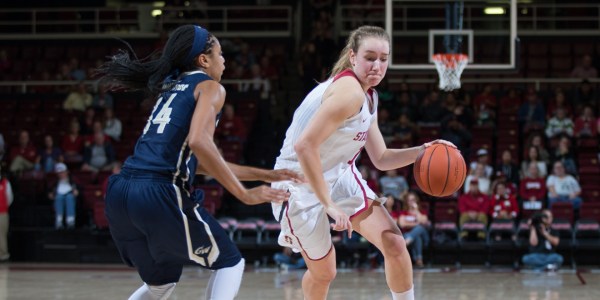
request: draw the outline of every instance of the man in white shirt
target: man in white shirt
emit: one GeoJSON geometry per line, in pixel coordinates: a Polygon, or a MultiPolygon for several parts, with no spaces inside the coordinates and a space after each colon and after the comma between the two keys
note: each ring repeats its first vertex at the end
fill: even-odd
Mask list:
{"type": "Polygon", "coordinates": [[[572,203],[575,210],[579,210],[582,200],[580,196],[581,192],[581,187],[574,177],[566,173],[563,163],[560,161],[556,161],[553,166],[553,174],[549,176],[546,182],[546,184],[548,191],[549,208],[556,202],[568,202],[572,203]]]}

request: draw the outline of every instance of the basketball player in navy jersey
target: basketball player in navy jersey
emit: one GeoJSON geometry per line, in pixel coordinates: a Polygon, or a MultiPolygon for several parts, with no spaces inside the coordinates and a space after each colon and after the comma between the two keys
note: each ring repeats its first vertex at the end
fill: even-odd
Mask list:
{"type": "Polygon", "coordinates": [[[202,191],[189,192],[195,173],[211,174],[230,192],[244,203],[250,205],[268,202],[282,203],[290,196],[287,192],[263,186],[247,190],[238,180],[258,180],[269,182],[284,180],[301,180],[296,173],[286,170],[269,171],[225,163],[213,141],[213,135],[225,97],[225,90],[219,82],[225,67],[219,40],[200,26],[186,25],[174,30],[164,47],[161,57],[150,61],[131,59],[126,51],[115,55],[98,70],[105,80],[120,86],[144,91],[157,100],[142,135],[137,142],[133,155],[126,160],[120,174],[111,176],[106,196],[106,212],[110,225],[110,231],[124,261],[137,269],[144,283],[129,299],[168,299],[181,275],[183,265],[192,262],[213,271],[206,292],[206,299],[233,299],[239,288],[244,267],[244,259],[217,221],[202,206],[202,191]]]}

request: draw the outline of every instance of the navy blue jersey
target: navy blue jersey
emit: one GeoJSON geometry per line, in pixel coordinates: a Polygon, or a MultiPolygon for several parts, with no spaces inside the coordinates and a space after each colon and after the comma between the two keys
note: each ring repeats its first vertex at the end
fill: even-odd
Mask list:
{"type": "Polygon", "coordinates": [[[181,182],[185,188],[189,188],[189,184],[193,182],[198,159],[193,155],[188,143],[188,135],[196,103],[194,95],[195,86],[206,80],[213,80],[207,74],[201,71],[195,71],[182,74],[177,80],[165,80],[165,84],[173,84],[171,89],[161,93],[148,120],[142,135],[137,141],[133,155],[128,158],[124,164],[124,168],[149,171],[172,177],[174,182],[181,182]]]}

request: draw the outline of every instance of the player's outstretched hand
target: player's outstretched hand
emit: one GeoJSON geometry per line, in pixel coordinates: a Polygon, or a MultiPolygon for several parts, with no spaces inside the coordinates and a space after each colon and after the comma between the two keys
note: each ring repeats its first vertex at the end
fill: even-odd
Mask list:
{"type": "Polygon", "coordinates": [[[290,193],[284,190],[277,189],[273,189],[265,185],[260,186],[246,190],[246,193],[244,199],[239,199],[244,203],[248,205],[257,205],[257,204],[273,202],[280,203],[287,201],[289,199],[290,193]]]}
{"type": "Polygon", "coordinates": [[[441,139],[436,139],[436,140],[429,142],[423,144],[424,148],[427,148],[435,144],[442,144],[455,148],[457,148],[454,144],[448,141],[441,139]]]}
{"type": "Polygon", "coordinates": [[[343,231],[347,230],[349,239],[351,237],[353,229],[349,217],[334,204],[326,208],[326,214],[333,219],[335,223],[331,224],[331,229],[338,231],[343,231]]]}
{"type": "Polygon", "coordinates": [[[263,180],[266,182],[288,181],[292,181],[298,183],[303,183],[307,182],[303,175],[300,174],[294,171],[287,169],[279,169],[275,170],[272,170],[268,171],[265,179],[263,180]]]}

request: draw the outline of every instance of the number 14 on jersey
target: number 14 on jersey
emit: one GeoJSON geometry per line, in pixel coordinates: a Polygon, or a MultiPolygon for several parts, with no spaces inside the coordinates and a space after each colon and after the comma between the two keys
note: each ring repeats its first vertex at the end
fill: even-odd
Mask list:
{"type": "Polygon", "coordinates": [[[163,97],[159,98],[144,129],[143,134],[146,134],[152,124],[159,124],[157,130],[157,134],[162,134],[166,126],[171,120],[170,116],[172,112],[172,108],[170,106],[173,100],[177,95],[176,93],[173,93],[164,104],[160,110],[154,118],[153,117],[154,113],[158,107],[160,107],[163,101],[163,97]]]}

